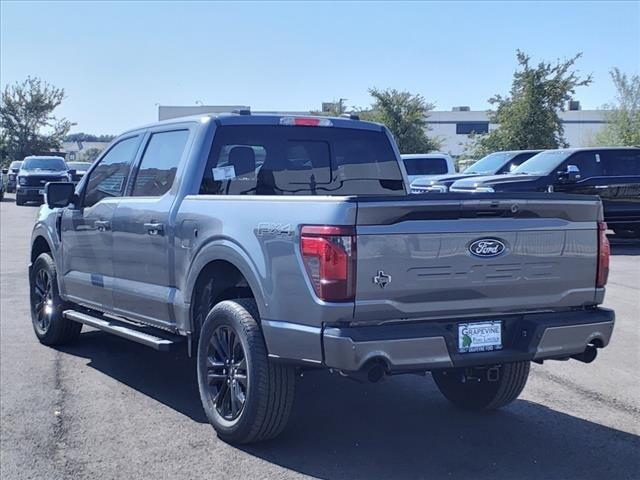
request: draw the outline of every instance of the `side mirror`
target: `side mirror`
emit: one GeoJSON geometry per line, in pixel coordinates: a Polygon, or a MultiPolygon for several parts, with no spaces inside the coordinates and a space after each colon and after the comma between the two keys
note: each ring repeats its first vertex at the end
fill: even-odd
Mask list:
{"type": "Polygon", "coordinates": [[[69,169],[68,172],[72,179],[76,177],[77,172],[76,169],[69,169]]]}
{"type": "Polygon", "coordinates": [[[7,168],[3,168],[2,171],[3,174],[7,174],[8,173],[8,169],[7,168]]]}
{"type": "Polygon", "coordinates": [[[578,167],[574,165],[568,165],[565,171],[558,172],[558,178],[562,181],[568,183],[574,183],[580,179],[581,177],[580,171],[578,167]]]}
{"type": "Polygon", "coordinates": [[[75,185],[70,182],[51,182],[46,184],[45,189],[45,196],[47,203],[50,208],[62,208],[67,206],[74,200],[75,192],[75,185]]]}

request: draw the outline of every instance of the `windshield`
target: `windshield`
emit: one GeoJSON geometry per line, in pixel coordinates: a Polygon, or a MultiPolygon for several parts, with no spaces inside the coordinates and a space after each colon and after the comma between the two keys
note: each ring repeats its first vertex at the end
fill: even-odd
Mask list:
{"type": "Polygon", "coordinates": [[[484,157],[473,164],[463,171],[463,173],[468,174],[491,175],[496,173],[504,165],[517,154],[510,152],[495,152],[484,157]]]}
{"type": "Polygon", "coordinates": [[[21,167],[24,170],[34,170],[41,169],[39,170],[60,171],[67,170],[66,164],[63,159],[59,158],[29,158],[24,160],[21,167]]]}
{"type": "Polygon", "coordinates": [[[403,159],[404,164],[408,175],[431,175],[446,174],[448,171],[446,158],[428,157],[423,158],[407,158],[403,159]]]}
{"type": "Polygon", "coordinates": [[[91,163],[87,162],[67,162],[67,165],[69,169],[73,169],[81,171],[86,171],[91,165],[91,163]]]}
{"type": "Polygon", "coordinates": [[[510,172],[516,174],[541,175],[547,175],[559,166],[572,152],[564,150],[551,150],[536,154],[528,160],[510,172]]]}
{"type": "Polygon", "coordinates": [[[9,168],[13,170],[19,170],[22,163],[21,161],[13,161],[10,165],[10,167],[9,168]]]}

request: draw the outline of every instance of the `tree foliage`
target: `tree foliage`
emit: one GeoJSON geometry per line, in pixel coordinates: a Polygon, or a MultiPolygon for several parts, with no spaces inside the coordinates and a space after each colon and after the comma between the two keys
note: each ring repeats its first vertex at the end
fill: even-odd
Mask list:
{"type": "Polygon", "coordinates": [[[535,66],[531,64],[529,56],[518,49],[517,54],[518,68],[514,74],[509,96],[496,95],[488,101],[497,108],[489,114],[490,123],[499,124],[499,128],[492,130],[486,134],[477,136],[474,155],[479,156],[498,150],[539,149],[561,148],[567,145],[564,136],[564,130],[559,114],[574,94],[577,87],[589,85],[592,81],[591,75],[582,78],[573,67],[582,54],[578,53],[570,59],[554,63],[540,62],[535,66]]]}
{"type": "Polygon", "coordinates": [[[82,132],[77,133],[69,134],[64,137],[64,142],[76,142],[80,141],[85,142],[109,142],[115,138],[115,135],[107,135],[109,134],[99,135],[89,134],[82,132]]]}
{"type": "Polygon", "coordinates": [[[428,137],[426,133],[428,112],[434,109],[434,104],[426,102],[421,95],[394,89],[379,90],[372,87],[369,92],[374,99],[374,103],[371,110],[360,112],[361,118],[382,123],[391,131],[401,153],[425,153],[440,148],[440,143],[437,139],[428,137]]]}
{"type": "Polygon", "coordinates": [[[610,73],[616,90],[616,100],[614,104],[606,106],[608,124],[596,136],[597,145],[610,146],[625,146],[640,145],[640,74],[629,77],[615,67],[610,73]]]}
{"type": "Polygon", "coordinates": [[[65,97],[64,90],[57,88],[38,78],[28,76],[25,81],[5,86],[1,96],[0,109],[0,127],[5,160],[20,160],[26,156],[34,154],[39,154],[59,149],[62,141],[70,127],[70,122],[65,119],[57,119],[52,112],[59,106],[65,97]]]}
{"type": "Polygon", "coordinates": [[[101,154],[102,150],[98,148],[89,148],[83,152],[81,159],[81,161],[90,162],[94,162],[98,157],[101,154]]]}

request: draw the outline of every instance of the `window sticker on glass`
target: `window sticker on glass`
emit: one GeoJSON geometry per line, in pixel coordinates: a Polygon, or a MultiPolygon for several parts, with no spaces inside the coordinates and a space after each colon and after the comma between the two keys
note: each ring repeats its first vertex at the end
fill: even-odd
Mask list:
{"type": "Polygon", "coordinates": [[[220,181],[232,179],[236,177],[235,171],[235,167],[232,165],[228,165],[222,167],[212,168],[213,178],[216,181],[220,181]]]}

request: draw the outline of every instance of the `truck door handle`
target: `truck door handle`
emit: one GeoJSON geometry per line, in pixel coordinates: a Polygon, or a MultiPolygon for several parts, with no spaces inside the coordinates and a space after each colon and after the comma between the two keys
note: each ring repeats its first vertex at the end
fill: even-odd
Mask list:
{"type": "Polygon", "coordinates": [[[157,223],[154,222],[150,223],[145,223],[144,225],[147,230],[148,235],[153,235],[155,236],[164,234],[164,227],[163,223],[157,223]]]}
{"type": "Polygon", "coordinates": [[[97,229],[98,231],[103,232],[107,231],[111,229],[111,225],[110,221],[102,220],[96,220],[95,222],[94,220],[94,225],[97,229]]]}

